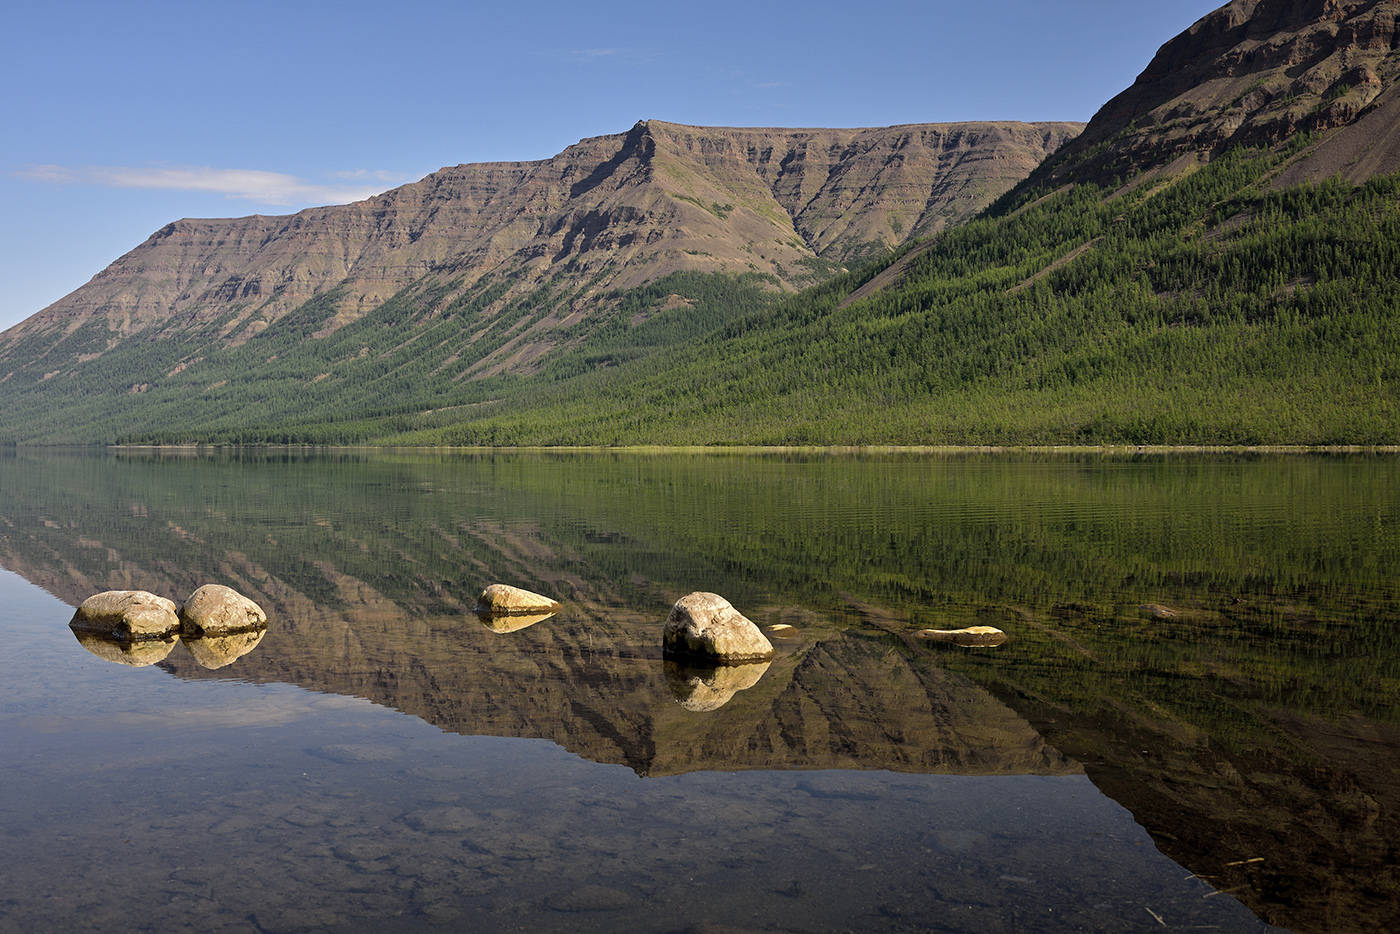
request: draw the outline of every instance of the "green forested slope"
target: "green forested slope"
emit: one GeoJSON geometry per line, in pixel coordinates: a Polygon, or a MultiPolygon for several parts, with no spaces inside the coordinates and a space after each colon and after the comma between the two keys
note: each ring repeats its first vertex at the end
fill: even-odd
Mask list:
{"type": "Polygon", "coordinates": [[[323,296],[243,346],[211,353],[173,373],[183,353],[174,340],[144,345],[155,362],[118,347],[78,375],[46,383],[36,374],[0,386],[0,441],[264,442],[460,444],[1336,444],[1400,443],[1400,179],[1387,176],[1357,188],[1338,181],[1271,192],[1267,184],[1289,155],[1238,150],[1191,174],[1117,193],[1087,185],[1050,194],[1023,188],[973,224],[945,233],[909,262],[900,284],[856,303],[843,301],[881,267],[841,276],[798,295],[774,302],[758,280],[692,275],[675,276],[622,297],[614,311],[565,336],[574,346],[534,375],[469,378],[469,363],[563,298],[537,292],[469,347],[462,336],[505,284],[483,283],[444,310],[433,311],[427,285],[404,292],[371,315],[324,338],[308,339],[332,310],[334,296],[323,296]]]}
{"type": "Polygon", "coordinates": [[[1088,185],[1041,201],[1030,191],[1000,206],[1000,214],[948,233],[913,262],[902,286],[841,308],[858,277],[839,279],[613,379],[592,378],[535,386],[532,394],[505,398],[470,422],[399,436],[402,441],[460,443],[1220,443],[1378,444],[1400,442],[1400,179],[1384,178],[1357,188],[1337,182],[1269,193],[1263,184],[1285,157],[1240,152],[1163,187],[1116,197],[1088,185]],[[1075,259],[1056,268],[1055,261],[1087,246],[1075,259]]]}

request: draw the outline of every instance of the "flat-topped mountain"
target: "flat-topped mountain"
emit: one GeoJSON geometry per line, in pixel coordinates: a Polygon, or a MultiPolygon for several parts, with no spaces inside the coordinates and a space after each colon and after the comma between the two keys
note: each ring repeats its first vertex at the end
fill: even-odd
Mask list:
{"type": "Polygon", "coordinates": [[[1283,182],[1318,180],[1338,174],[1352,183],[1400,170],[1400,30],[1396,26],[1400,7],[1392,0],[1231,0],[1164,45],[1133,85],[1105,104],[1080,136],[1037,174],[1046,182],[1103,181],[1165,164],[1185,155],[1217,153],[1238,145],[1273,147],[1303,134],[1318,134],[1314,147],[1285,174],[1283,182]]]}
{"type": "Polygon", "coordinates": [[[355,204],[308,209],[290,216],[178,221],[167,225],[74,292],[0,336],[0,375],[31,362],[31,353],[11,354],[17,344],[40,336],[51,345],[88,323],[100,326],[78,353],[51,355],[45,373],[96,357],[133,333],[161,337],[214,327],[221,341],[242,343],[312,297],[338,287],[334,317],[320,324],[320,332],[337,329],[426,277],[452,291],[468,287],[488,273],[511,283],[500,304],[550,283],[568,282],[585,296],[632,287],[675,271],[762,273],[787,290],[818,279],[829,271],[972,217],[1083,128],[1077,123],[974,123],[913,125],[878,129],[729,129],[643,121],[627,132],[587,139],[544,161],[461,165],[355,204]]]}

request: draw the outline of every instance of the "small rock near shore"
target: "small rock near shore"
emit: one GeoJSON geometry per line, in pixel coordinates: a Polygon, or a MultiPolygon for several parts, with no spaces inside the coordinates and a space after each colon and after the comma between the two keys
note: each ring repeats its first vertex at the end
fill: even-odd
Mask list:
{"type": "Polygon", "coordinates": [[[713,593],[695,592],[680,599],[672,608],[663,631],[663,653],[670,655],[730,662],[754,661],[771,658],[774,653],[773,646],[754,623],[738,612],[726,599],[713,593]]]}
{"type": "Polygon", "coordinates": [[[182,633],[188,636],[211,635],[253,631],[267,626],[267,617],[263,610],[254,602],[231,588],[216,584],[208,584],[197,589],[184,603],[179,611],[182,633]]]}
{"type": "Polygon", "coordinates": [[[145,591],[107,591],[87,598],[77,609],[69,625],[72,630],[106,635],[116,639],[131,641],[166,638],[180,629],[180,621],[174,602],[145,591]]]}

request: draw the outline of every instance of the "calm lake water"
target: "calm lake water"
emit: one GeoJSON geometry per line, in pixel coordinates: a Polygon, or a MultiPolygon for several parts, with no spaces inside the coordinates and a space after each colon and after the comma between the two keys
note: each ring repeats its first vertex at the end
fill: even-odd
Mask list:
{"type": "Polygon", "coordinates": [[[1208,931],[1387,932],[1400,929],[1400,461],[1390,457],[481,453],[117,453],[0,451],[0,776],[0,930],[21,932],[684,931],[1208,931]],[[199,645],[84,646],[66,626],[76,604],[103,589],[145,589],[179,601],[205,582],[232,585],[269,611],[267,635],[243,655],[199,645]],[[705,672],[665,663],[659,633],[671,603],[692,590],[720,592],[763,628],[786,624],[771,665],[705,672]],[[482,587],[494,581],[522,586],[562,601],[558,615],[514,632],[495,632],[470,612],[482,587]],[[1010,637],[998,648],[967,649],[917,639],[918,630],[994,625],[1010,637]]]}

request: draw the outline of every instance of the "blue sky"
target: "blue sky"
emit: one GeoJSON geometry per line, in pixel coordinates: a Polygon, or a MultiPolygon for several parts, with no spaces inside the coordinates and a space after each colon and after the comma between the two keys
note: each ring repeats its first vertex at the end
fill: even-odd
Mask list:
{"type": "Polygon", "coordinates": [[[985,119],[1085,120],[1136,77],[1160,45],[1220,4],[1215,0],[1057,0],[803,2],[540,2],[516,4],[430,0],[188,3],[50,0],[8,5],[0,52],[0,329],[7,328],[77,287],[164,224],[179,218],[291,213],[307,206],[354,200],[421,177],[447,164],[546,158],[581,138],[624,131],[640,118],[719,126],[868,126],[985,119]]]}

